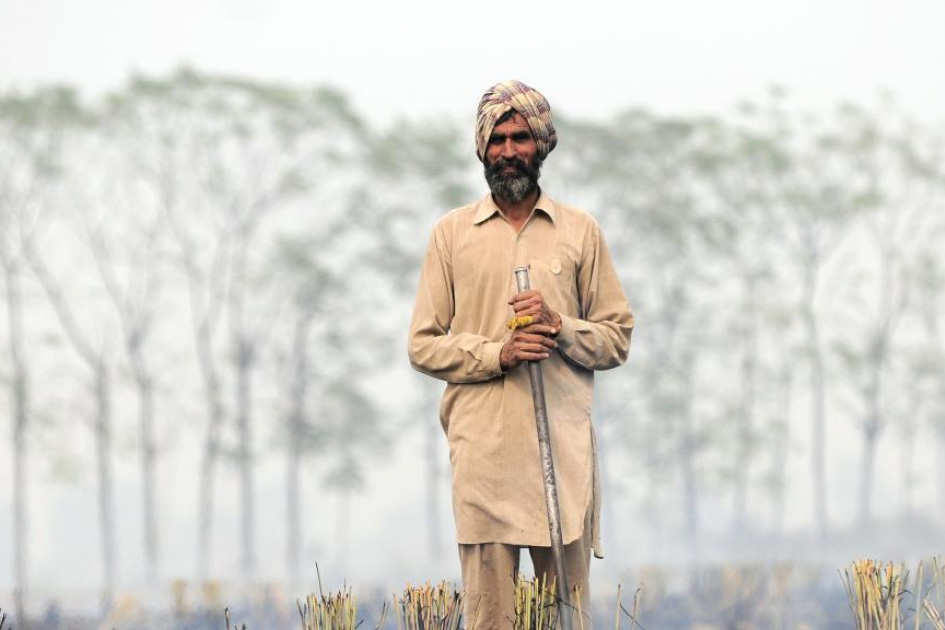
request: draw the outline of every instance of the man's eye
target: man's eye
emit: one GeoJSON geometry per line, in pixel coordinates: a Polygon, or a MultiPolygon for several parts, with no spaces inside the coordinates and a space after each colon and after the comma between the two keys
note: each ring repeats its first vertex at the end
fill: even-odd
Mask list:
{"type": "Polygon", "coordinates": [[[513,135],[512,137],[515,142],[522,143],[531,140],[531,135],[526,132],[520,132],[513,135]]]}
{"type": "Polygon", "coordinates": [[[505,139],[505,136],[496,135],[492,135],[494,136],[491,136],[489,142],[493,145],[498,145],[504,143],[505,139]]]}

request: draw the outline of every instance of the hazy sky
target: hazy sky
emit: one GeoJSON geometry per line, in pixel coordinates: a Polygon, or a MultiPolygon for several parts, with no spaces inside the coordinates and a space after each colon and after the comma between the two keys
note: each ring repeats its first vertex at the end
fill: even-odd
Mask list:
{"type": "Polygon", "coordinates": [[[452,2],[441,0],[353,0],[346,2],[235,0],[129,0],[121,3],[110,0],[0,0],[0,89],[58,80],[98,90],[117,86],[132,70],[160,74],[186,62],[198,68],[301,83],[330,82],[350,93],[361,110],[377,120],[412,114],[445,112],[472,116],[480,94],[489,85],[507,78],[519,78],[544,91],[555,108],[573,114],[607,114],[626,104],[643,105],[666,112],[722,111],[741,98],[759,96],[772,81],[787,86],[803,106],[826,107],[844,98],[865,102],[887,87],[907,109],[925,117],[945,112],[945,3],[935,0],[795,0],[775,3],[756,0],[625,2],[582,1],[452,2]]]}

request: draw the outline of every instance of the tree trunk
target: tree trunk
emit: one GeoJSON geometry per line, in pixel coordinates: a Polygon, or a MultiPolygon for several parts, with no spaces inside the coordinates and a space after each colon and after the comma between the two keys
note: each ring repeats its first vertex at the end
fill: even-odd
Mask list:
{"type": "Polygon", "coordinates": [[[110,376],[104,352],[93,348],[81,331],[67,298],[35,248],[35,242],[29,241],[24,244],[25,258],[38,279],[51,303],[66,335],[80,359],[90,369],[96,405],[94,424],[99,510],[101,533],[101,547],[103,558],[103,576],[102,613],[107,614],[111,607],[115,583],[116,555],[115,549],[113,493],[114,486],[111,463],[111,423],[110,376]]]}
{"type": "Polygon", "coordinates": [[[870,411],[871,419],[867,421],[867,425],[864,429],[863,436],[864,440],[862,453],[860,486],[858,496],[858,524],[862,526],[868,524],[871,519],[871,501],[873,489],[873,479],[877,444],[879,435],[877,417],[873,415],[876,411],[870,411]]]}
{"type": "MultiPolygon", "coordinates": [[[[678,379],[666,377],[675,374],[673,364],[680,320],[679,296],[682,292],[682,282],[676,277],[665,282],[656,310],[661,315],[654,319],[652,347],[659,349],[660,356],[666,357],[667,370],[645,370],[642,376],[647,404],[652,420],[644,424],[646,435],[645,444],[655,444],[656,448],[644,449],[643,456],[649,481],[646,485],[645,510],[644,517],[648,525],[653,547],[661,554],[667,541],[672,541],[672,536],[667,532],[661,515],[672,510],[673,500],[669,497],[674,491],[675,474],[679,473],[682,481],[681,458],[684,447],[684,437],[679,434],[680,422],[674,401],[678,394],[678,379]]],[[[686,504],[683,496],[681,508],[686,504]]]]}
{"type": "Polygon", "coordinates": [[[209,578],[212,554],[215,476],[219,449],[220,432],[224,423],[224,413],[220,381],[212,350],[212,342],[208,328],[201,325],[197,338],[199,364],[203,376],[208,415],[208,425],[204,443],[198,499],[198,529],[197,572],[198,580],[202,585],[209,578]]]}
{"type": "Polygon", "coordinates": [[[300,506],[301,500],[300,466],[301,460],[299,447],[294,440],[289,444],[289,450],[286,460],[286,512],[287,516],[286,557],[286,563],[291,587],[294,588],[301,583],[301,560],[300,556],[304,555],[301,532],[301,517],[300,506]]]}
{"type": "Polygon", "coordinates": [[[291,395],[291,406],[289,418],[289,438],[286,474],[286,502],[287,518],[286,559],[291,584],[298,585],[301,581],[301,557],[305,554],[301,533],[301,482],[302,436],[307,417],[308,384],[309,376],[308,338],[313,319],[313,313],[304,313],[296,322],[293,343],[293,366],[291,395]]]}
{"type": "Polygon", "coordinates": [[[790,358],[786,358],[782,368],[779,385],[781,396],[781,401],[777,413],[781,420],[782,431],[774,439],[774,481],[773,504],[773,527],[776,534],[780,537],[784,533],[785,521],[785,507],[788,481],[787,474],[787,464],[789,448],[791,437],[791,415],[793,368],[790,358]]]}
{"type": "MultiPolygon", "coordinates": [[[[933,419],[933,430],[936,436],[937,458],[937,476],[939,480],[938,488],[945,487],[945,346],[942,342],[938,324],[939,313],[936,307],[937,300],[931,299],[931,308],[924,308],[923,319],[925,328],[936,354],[936,368],[933,372],[934,393],[930,400],[930,413],[933,419]]],[[[942,523],[945,524],[945,501],[938,501],[939,517],[942,523]]]]}
{"type": "Polygon", "coordinates": [[[920,477],[916,473],[916,449],[918,442],[920,424],[924,419],[928,418],[930,426],[934,429],[932,418],[934,399],[932,392],[926,385],[929,381],[925,374],[916,375],[910,381],[910,390],[907,394],[908,403],[904,414],[901,440],[900,491],[901,502],[900,509],[900,517],[905,520],[912,519],[913,515],[917,513],[915,498],[915,483],[920,477]]]}
{"type": "Polygon", "coordinates": [[[252,384],[251,373],[253,365],[252,349],[247,341],[241,335],[236,342],[237,362],[234,383],[236,387],[235,398],[237,402],[236,413],[236,421],[239,441],[238,458],[241,503],[241,541],[242,549],[241,566],[244,580],[251,581],[256,572],[254,466],[252,419],[251,407],[252,401],[252,384]]]}
{"type": "MultiPolygon", "coordinates": [[[[226,411],[223,399],[220,372],[214,353],[214,337],[219,318],[219,307],[225,273],[224,252],[228,251],[228,240],[225,231],[213,244],[213,261],[204,274],[197,262],[198,249],[177,217],[178,196],[172,171],[162,172],[157,184],[163,213],[181,251],[188,288],[188,299],[197,363],[203,383],[207,417],[207,425],[202,450],[197,505],[196,577],[199,584],[208,584],[212,563],[215,486],[216,471],[220,452],[220,435],[225,422],[226,411]]],[[[170,155],[163,156],[170,161],[170,155]]]]}
{"type": "Polygon", "coordinates": [[[903,518],[911,518],[915,510],[914,490],[915,480],[917,479],[915,461],[915,450],[918,433],[917,429],[919,420],[921,395],[917,390],[910,395],[910,404],[905,416],[902,437],[901,451],[902,463],[900,467],[900,490],[901,504],[900,511],[903,518]]]}
{"type": "Polygon", "coordinates": [[[701,563],[701,551],[699,509],[699,494],[695,461],[698,449],[694,410],[694,390],[695,358],[687,352],[679,367],[681,378],[681,388],[679,404],[682,435],[681,469],[683,494],[683,510],[687,552],[686,563],[688,563],[690,588],[698,582],[701,563]]]}
{"type": "Polygon", "coordinates": [[[100,359],[95,366],[96,425],[96,447],[99,493],[99,504],[104,576],[102,603],[103,615],[107,615],[111,608],[113,601],[116,573],[116,545],[114,525],[113,476],[111,457],[112,440],[111,423],[110,377],[104,359],[100,359]]]}
{"type": "Polygon", "coordinates": [[[241,542],[241,570],[244,583],[252,582],[256,572],[255,497],[255,459],[253,449],[253,409],[252,374],[255,363],[255,348],[249,337],[245,320],[245,297],[246,253],[250,244],[250,222],[239,227],[234,247],[230,278],[228,320],[230,328],[230,340],[235,372],[233,381],[238,448],[238,475],[239,479],[241,542]]]}
{"type": "Polygon", "coordinates": [[[8,328],[8,338],[12,373],[11,382],[11,415],[13,419],[13,592],[14,612],[18,627],[29,628],[26,606],[29,578],[28,566],[29,560],[29,486],[28,482],[29,446],[27,439],[29,412],[29,375],[23,347],[24,339],[22,324],[22,301],[19,268],[15,261],[3,260],[7,298],[8,328]]]}
{"type": "Polygon", "coordinates": [[[812,432],[811,446],[814,507],[814,515],[816,530],[821,539],[825,539],[828,526],[827,503],[826,468],[825,369],[814,305],[817,283],[817,266],[815,262],[808,262],[804,269],[803,293],[801,312],[806,337],[808,342],[812,432]]]}
{"type": "Polygon", "coordinates": [[[137,339],[133,337],[128,345],[130,360],[138,394],[139,412],[139,437],[141,445],[142,511],[147,582],[151,588],[157,587],[159,572],[159,543],[157,522],[156,489],[156,447],[154,421],[154,402],[153,381],[143,356],[137,339]]]}
{"type": "Polygon", "coordinates": [[[681,447],[680,460],[682,479],[682,502],[685,531],[691,545],[696,546],[700,530],[699,519],[698,488],[695,461],[698,448],[693,407],[694,366],[692,357],[685,357],[680,365],[681,384],[680,399],[681,447]]]}
{"type": "MultiPolygon", "coordinates": [[[[868,359],[871,363],[867,366],[870,372],[869,379],[863,390],[866,406],[866,414],[862,427],[864,441],[861,465],[861,477],[858,498],[858,517],[861,524],[867,524],[871,517],[871,501],[873,490],[873,481],[877,443],[881,432],[880,401],[881,395],[883,351],[884,340],[877,338],[874,346],[878,350],[868,359]]],[[[877,336],[884,334],[877,331],[877,336]]]]}
{"type": "Polygon", "coordinates": [[[757,297],[757,281],[749,274],[745,280],[746,299],[744,305],[746,322],[741,364],[741,397],[737,418],[738,425],[735,464],[735,481],[733,530],[738,533],[744,529],[747,519],[747,498],[751,464],[754,457],[754,437],[755,387],[758,350],[757,297]]]}
{"type": "Polygon", "coordinates": [[[862,391],[865,405],[865,416],[862,427],[864,443],[858,509],[860,522],[866,524],[870,519],[877,443],[884,426],[881,407],[887,357],[895,325],[896,314],[895,293],[897,261],[892,240],[893,233],[878,229],[875,234],[877,248],[880,253],[881,274],[879,292],[878,316],[867,339],[869,344],[865,359],[867,375],[862,391]]]}

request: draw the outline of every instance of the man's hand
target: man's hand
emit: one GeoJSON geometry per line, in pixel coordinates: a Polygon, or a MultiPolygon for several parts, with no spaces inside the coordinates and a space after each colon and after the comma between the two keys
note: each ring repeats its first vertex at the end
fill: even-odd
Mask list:
{"type": "Polygon", "coordinates": [[[551,350],[558,345],[552,338],[546,335],[529,332],[530,329],[540,325],[533,324],[525,329],[516,329],[501,350],[499,359],[501,368],[505,371],[516,367],[525,361],[539,361],[549,358],[551,350]]]}
{"type": "Polygon", "coordinates": [[[532,324],[524,328],[525,332],[554,337],[561,331],[561,317],[548,306],[540,292],[534,289],[514,294],[508,302],[513,308],[516,317],[531,316],[535,319],[532,324]]]}
{"type": "Polygon", "coordinates": [[[533,322],[522,328],[516,328],[500,352],[500,365],[503,371],[516,367],[524,361],[540,361],[548,358],[551,350],[557,347],[554,337],[561,331],[561,317],[550,309],[539,292],[535,289],[515,294],[508,302],[513,308],[516,318],[531,316],[533,322]]]}

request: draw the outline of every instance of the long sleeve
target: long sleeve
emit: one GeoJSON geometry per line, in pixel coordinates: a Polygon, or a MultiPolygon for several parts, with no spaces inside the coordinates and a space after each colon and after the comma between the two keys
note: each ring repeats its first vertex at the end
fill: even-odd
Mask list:
{"type": "Polygon", "coordinates": [[[623,363],[628,356],[630,341],[634,320],[607,247],[596,221],[586,235],[577,280],[582,312],[580,319],[561,314],[562,328],[557,338],[559,350],[569,359],[587,369],[602,370],[613,368],[623,363]]]}
{"type": "Polygon", "coordinates": [[[499,361],[499,356],[503,343],[470,332],[450,333],[451,325],[455,311],[452,268],[447,233],[439,223],[431,235],[423,266],[409,331],[408,352],[411,364],[417,370],[435,378],[455,383],[471,383],[484,381],[500,376],[502,372],[499,361]]]}

